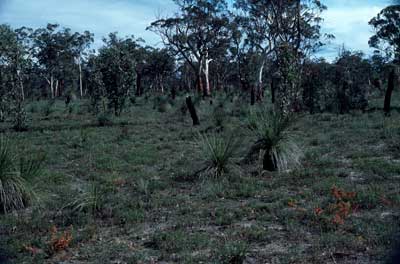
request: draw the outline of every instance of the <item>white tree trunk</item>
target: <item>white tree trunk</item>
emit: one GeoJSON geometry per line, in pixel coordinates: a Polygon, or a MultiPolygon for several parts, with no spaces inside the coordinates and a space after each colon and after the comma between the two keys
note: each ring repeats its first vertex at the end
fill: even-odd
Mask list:
{"type": "Polygon", "coordinates": [[[53,75],[51,75],[50,80],[50,86],[51,98],[54,98],[54,79],[53,75]]]}
{"type": "Polygon", "coordinates": [[[265,61],[264,60],[260,68],[259,73],[258,85],[257,98],[260,99],[261,99],[262,95],[263,83],[263,74],[265,65],[265,61]]]}
{"type": "Polygon", "coordinates": [[[58,88],[59,86],[59,80],[56,80],[56,83],[54,91],[54,97],[57,97],[59,94],[58,88]]]}
{"type": "Polygon", "coordinates": [[[18,69],[17,73],[20,84],[21,94],[22,101],[26,100],[25,99],[24,86],[23,81],[20,74],[20,72],[18,69]]]}
{"type": "Polygon", "coordinates": [[[206,88],[205,86],[206,91],[206,95],[208,96],[211,95],[210,81],[209,78],[209,65],[212,60],[213,59],[208,59],[208,53],[207,56],[204,62],[205,62],[204,72],[206,83],[206,88]]]}

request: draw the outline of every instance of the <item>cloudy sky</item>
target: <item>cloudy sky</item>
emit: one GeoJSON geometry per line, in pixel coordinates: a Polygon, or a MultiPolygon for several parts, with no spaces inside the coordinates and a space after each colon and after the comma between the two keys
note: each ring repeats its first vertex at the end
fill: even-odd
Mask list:
{"type": "MultiPolygon", "coordinates": [[[[58,23],[75,31],[89,30],[96,35],[96,45],[100,45],[102,37],[111,32],[119,32],[121,36],[132,35],[145,39],[148,44],[155,45],[159,42],[159,38],[153,33],[144,29],[159,16],[165,16],[174,12],[175,8],[172,0],[0,0],[0,23],[7,23],[14,27],[27,26],[35,28],[45,26],[47,22],[58,23]]],[[[354,50],[361,50],[368,54],[372,51],[368,47],[368,40],[372,32],[367,22],[386,5],[389,0],[322,0],[329,8],[324,14],[325,21],[323,27],[324,32],[333,33],[337,38],[319,54],[331,59],[336,56],[338,48],[343,44],[348,48],[354,50]]]]}

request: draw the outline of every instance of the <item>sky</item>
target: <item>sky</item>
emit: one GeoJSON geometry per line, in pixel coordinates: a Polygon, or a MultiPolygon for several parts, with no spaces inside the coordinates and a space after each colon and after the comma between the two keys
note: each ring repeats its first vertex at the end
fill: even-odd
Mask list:
{"type": "MultiPolygon", "coordinates": [[[[57,23],[64,27],[70,28],[74,31],[82,32],[88,30],[95,34],[95,46],[100,46],[102,38],[112,32],[119,32],[120,36],[133,36],[142,38],[150,45],[160,45],[160,40],[158,36],[146,30],[148,25],[159,17],[164,17],[173,13],[177,9],[172,0],[0,0],[0,24],[5,23],[15,28],[25,26],[34,28],[43,27],[48,23],[57,23]]],[[[368,46],[368,39],[373,33],[367,22],[387,5],[389,0],[321,0],[324,4],[328,6],[328,10],[324,12],[323,32],[333,34],[337,38],[319,52],[317,56],[323,56],[330,60],[334,59],[338,53],[338,49],[343,45],[348,49],[356,51],[363,51],[366,55],[371,54],[372,50],[368,46]]]]}

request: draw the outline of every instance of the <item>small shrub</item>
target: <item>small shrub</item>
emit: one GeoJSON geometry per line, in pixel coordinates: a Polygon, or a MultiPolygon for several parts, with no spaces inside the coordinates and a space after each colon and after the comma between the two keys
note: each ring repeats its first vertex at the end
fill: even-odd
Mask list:
{"type": "Polygon", "coordinates": [[[54,107],[55,103],[55,100],[49,100],[45,105],[44,103],[42,110],[43,114],[47,117],[55,111],[54,107]]]}
{"type": "Polygon", "coordinates": [[[102,127],[109,126],[113,125],[112,124],[112,121],[110,117],[107,113],[102,113],[98,115],[97,120],[98,125],[102,127]]]}
{"type": "Polygon", "coordinates": [[[158,96],[154,99],[154,103],[153,108],[158,110],[159,112],[163,113],[168,111],[172,108],[171,104],[168,99],[168,97],[164,96],[158,96]]]}
{"type": "Polygon", "coordinates": [[[19,132],[28,130],[27,129],[27,117],[26,112],[23,106],[22,107],[22,103],[18,103],[15,107],[13,107],[11,111],[12,115],[13,129],[19,132]]]}
{"type": "Polygon", "coordinates": [[[218,257],[221,262],[221,263],[232,264],[242,264],[244,261],[248,252],[248,246],[246,243],[242,242],[227,242],[218,253],[218,257]]]}
{"type": "Polygon", "coordinates": [[[62,232],[62,233],[58,231],[56,226],[53,226],[50,231],[51,233],[51,237],[49,242],[50,252],[53,253],[59,252],[65,250],[69,247],[71,243],[73,238],[72,235],[72,231],[70,230],[62,232]]]}
{"type": "Polygon", "coordinates": [[[212,115],[214,123],[216,127],[221,127],[221,129],[224,125],[227,115],[224,109],[224,105],[222,103],[215,107],[212,115]]]}
{"type": "Polygon", "coordinates": [[[201,172],[213,177],[218,178],[227,172],[232,168],[234,164],[232,160],[235,151],[237,146],[236,142],[232,136],[227,137],[216,135],[200,135],[200,140],[198,144],[202,150],[204,159],[206,160],[206,167],[201,172]]]}

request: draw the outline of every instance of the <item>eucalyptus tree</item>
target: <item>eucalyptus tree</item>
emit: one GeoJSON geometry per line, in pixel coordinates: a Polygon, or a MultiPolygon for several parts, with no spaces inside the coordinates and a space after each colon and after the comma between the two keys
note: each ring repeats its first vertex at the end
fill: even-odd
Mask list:
{"type": "Polygon", "coordinates": [[[14,128],[17,130],[25,130],[26,121],[26,115],[23,104],[25,97],[24,83],[27,78],[27,72],[30,66],[31,62],[29,55],[29,41],[28,36],[31,29],[25,28],[14,30],[9,25],[0,25],[0,94],[1,98],[0,105],[0,119],[4,120],[7,110],[12,114],[13,118],[14,128]]]}
{"type": "Polygon", "coordinates": [[[34,31],[32,35],[34,52],[39,67],[42,71],[43,76],[48,83],[51,97],[54,98],[61,94],[60,81],[62,82],[66,79],[70,79],[73,86],[75,76],[80,75],[75,79],[79,79],[79,87],[81,96],[83,95],[82,72],[82,61],[86,54],[85,52],[93,41],[93,36],[90,32],[86,31],[82,34],[78,33],[72,33],[69,28],[60,29],[58,24],[49,24],[44,28],[40,28],[34,31]]]}
{"type": "MultiPolygon", "coordinates": [[[[385,8],[375,17],[371,19],[369,23],[373,28],[375,30],[375,34],[370,38],[369,43],[370,46],[377,49],[385,52],[387,56],[392,57],[395,65],[400,65],[400,4],[397,0],[397,4],[392,5],[385,8]]],[[[384,110],[385,114],[390,114],[390,109],[392,93],[394,89],[396,74],[395,68],[393,66],[389,73],[388,80],[388,86],[385,97],[384,106],[384,110]]]]}
{"type": "Polygon", "coordinates": [[[152,87],[157,91],[163,94],[165,91],[165,85],[170,77],[174,75],[175,69],[175,58],[171,55],[169,50],[165,49],[152,49],[148,51],[146,69],[147,67],[147,76],[152,87]]]}
{"type": "Polygon", "coordinates": [[[369,41],[369,45],[373,48],[384,51],[393,57],[397,63],[400,63],[400,3],[398,4],[389,6],[383,9],[377,16],[373,18],[369,21],[369,26],[370,24],[376,33],[371,37],[369,41]]]}
{"type": "Polygon", "coordinates": [[[92,71],[90,73],[92,76],[89,92],[91,97],[94,101],[95,105],[99,104],[101,99],[107,99],[107,110],[112,111],[117,117],[121,114],[126,102],[126,98],[132,96],[135,87],[136,79],[136,74],[135,70],[136,66],[136,60],[135,56],[139,44],[133,37],[123,38],[119,38],[116,33],[111,33],[108,38],[103,38],[104,46],[99,49],[97,56],[93,55],[89,61],[89,65],[92,71]]]}
{"type": "Polygon", "coordinates": [[[160,19],[152,23],[148,29],[160,35],[165,45],[172,50],[191,67],[196,77],[197,89],[207,96],[211,95],[211,90],[209,78],[209,66],[217,52],[224,47],[228,47],[230,33],[229,30],[229,16],[227,4],[225,0],[173,0],[179,7],[179,12],[172,17],[164,19],[160,19]],[[206,86],[207,87],[203,88],[202,76],[204,75],[206,86]]]}
{"type": "MultiPolygon", "coordinates": [[[[246,42],[250,44],[252,52],[259,54],[260,58],[258,64],[258,95],[262,94],[264,72],[267,60],[274,60],[276,67],[281,79],[280,84],[281,104],[289,106],[299,95],[298,87],[301,81],[301,62],[311,53],[315,51],[322,45],[321,39],[320,24],[322,20],[321,13],[327,8],[318,0],[298,0],[294,1],[288,0],[236,0],[235,7],[241,11],[242,21],[246,36],[246,42]]],[[[326,37],[332,37],[330,34],[326,37]]]]}

